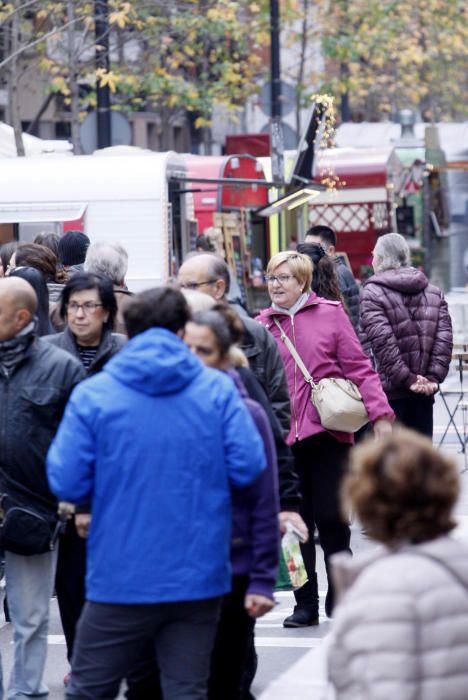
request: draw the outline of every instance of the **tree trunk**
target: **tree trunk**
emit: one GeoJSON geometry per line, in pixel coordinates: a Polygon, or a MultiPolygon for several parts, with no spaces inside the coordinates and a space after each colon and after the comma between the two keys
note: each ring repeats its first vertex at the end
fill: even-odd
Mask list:
{"type": "Polygon", "coordinates": [[[20,10],[19,7],[21,0],[14,0],[14,9],[10,23],[11,29],[10,49],[13,57],[9,65],[8,76],[9,86],[8,84],[11,121],[14,131],[15,142],[17,154],[19,157],[25,156],[25,151],[23,139],[20,110],[20,106],[18,96],[18,82],[19,76],[17,52],[19,47],[20,10]]]}
{"type": "Polygon", "coordinates": [[[77,58],[75,44],[75,19],[74,0],[67,0],[67,12],[68,18],[67,39],[69,78],[71,122],[71,138],[74,151],[77,155],[81,153],[81,147],[79,123],[79,92],[77,62],[77,58]]]}
{"type": "Polygon", "coordinates": [[[301,137],[301,118],[302,96],[304,85],[304,78],[305,62],[308,39],[307,33],[308,29],[308,22],[309,0],[303,0],[303,10],[302,25],[300,47],[300,55],[296,91],[296,129],[298,144],[301,137]]]}

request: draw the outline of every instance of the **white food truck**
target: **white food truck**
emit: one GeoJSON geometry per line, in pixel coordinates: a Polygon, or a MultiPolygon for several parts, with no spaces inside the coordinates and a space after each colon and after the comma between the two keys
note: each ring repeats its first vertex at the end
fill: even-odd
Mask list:
{"type": "Polygon", "coordinates": [[[190,249],[190,223],[184,179],[186,166],[177,154],[145,151],[122,154],[117,149],[88,156],[49,155],[37,157],[0,159],[0,231],[2,242],[9,240],[32,241],[36,234],[43,231],[61,233],[75,228],[84,231],[91,240],[107,240],[118,241],[127,249],[129,256],[129,268],[126,280],[130,290],[136,291],[165,282],[175,271],[175,267],[190,249]]]}

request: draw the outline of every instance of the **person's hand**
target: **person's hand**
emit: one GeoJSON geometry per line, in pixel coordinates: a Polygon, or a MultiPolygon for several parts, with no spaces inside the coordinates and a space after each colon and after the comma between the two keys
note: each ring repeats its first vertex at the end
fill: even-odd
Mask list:
{"type": "Polygon", "coordinates": [[[279,525],[281,533],[284,534],[286,531],[286,524],[288,521],[298,530],[303,534],[304,538],[304,542],[308,541],[309,537],[308,529],[305,523],[302,518],[298,513],[294,512],[287,511],[283,511],[279,513],[279,525]]]}
{"type": "Polygon", "coordinates": [[[373,426],[374,435],[377,440],[383,439],[388,436],[392,434],[392,423],[390,420],[381,418],[376,421],[373,426]]]}
{"type": "Polygon", "coordinates": [[[414,392],[415,393],[421,394],[425,394],[427,389],[427,385],[429,382],[425,377],[421,375],[417,375],[417,378],[415,383],[414,383],[410,386],[410,390],[414,392]]]}
{"type": "Polygon", "coordinates": [[[261,617],[271,610],[275,605],[274,601],[267,597],[262,595],[256,594],[246,594],[244,605],[247,612],[251,617],[256,618],[261,617]]]}
{"type": "Polygon", "coordinates": [[[91,521],[91,513],[77,513],[75,516],[75,525],[79,536],[83,538],[87,538],[89,534],[89,528],[91,521]]]}
{"type": "Polygon", "coordinates": [[[410,390],[415,393],[424,395],[431,396],[438,391],[439,387],[437,383],[431,381],[421,375],[417,375],[417,381],[410,386],[410,390]]]}

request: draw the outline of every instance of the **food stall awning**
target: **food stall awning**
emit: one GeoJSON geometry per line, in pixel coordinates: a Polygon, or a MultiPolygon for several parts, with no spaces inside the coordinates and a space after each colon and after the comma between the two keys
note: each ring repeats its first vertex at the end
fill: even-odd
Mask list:
{"type": "Polygon", "coordinates": [[[255,214],[265,217],[269,217],[279,213],[284,210],[291,210],[314,199],[320,195],[326,188],[325,186],[317,183],[310,183],[312,184],[297,189],[279,198],[265,207],[257,210],[255,214]]]}

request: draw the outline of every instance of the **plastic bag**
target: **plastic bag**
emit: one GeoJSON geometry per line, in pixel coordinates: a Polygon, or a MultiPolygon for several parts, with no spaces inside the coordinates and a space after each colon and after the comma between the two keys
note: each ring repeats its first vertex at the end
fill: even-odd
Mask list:
{"type": "Polygon", "coordinates": [[[299,588],[307,582],[308,578],[301,552],[299,537],[295,532],[291,524],[287,522],[286,527],[286,532],[282,539],[282,549],[284,558],[293,588],[295,589],[299,588]]]}

